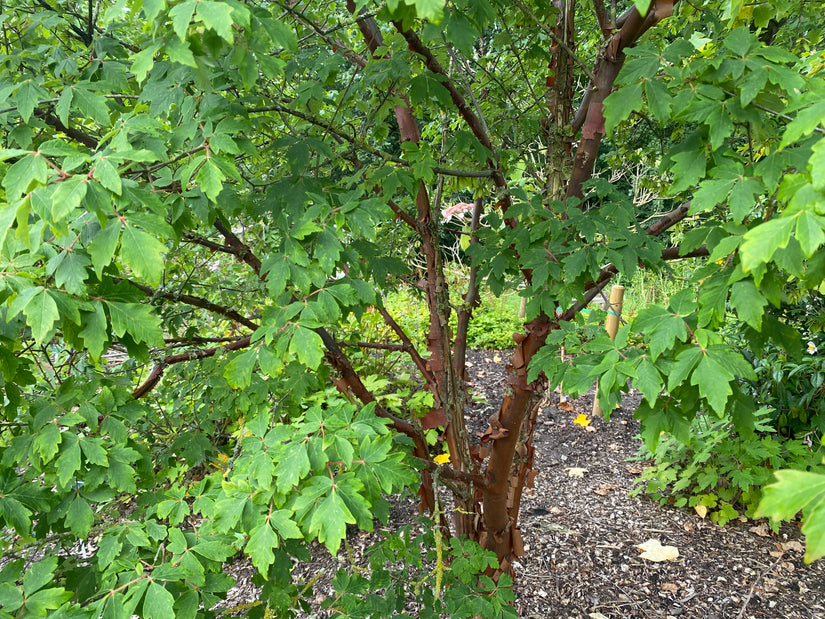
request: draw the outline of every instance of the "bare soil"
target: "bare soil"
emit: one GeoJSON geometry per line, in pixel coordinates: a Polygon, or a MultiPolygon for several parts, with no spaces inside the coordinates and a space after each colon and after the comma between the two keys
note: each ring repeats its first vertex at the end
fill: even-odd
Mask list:
{"type": "MultiPolygon", "coordinates": [[[[591,414],[592,393],[573,401],[573,410],[558,408],[558,397],[551,396],[539,414],[535,436],[537,481],[523,499],[521,520],[526,552],[516,566],[517,609],[521,617],[585,619],[644,618],[825,619],[825,559],[807,566],[803,561],[803,540],[797,525],[784,525],[777,536],[763,522],[737,521],[720,528],[689,509],[664,506],[643,497],[628,496],[644,463],[634,459],[641,445],[633,412],[640,398],[631,394],[612,415],[609,422],[594,418],[588,428],[572,423],[579,413],[591,414]],[[677,548],[680,554],[674,561],[654,562],[643,559],[636,546],[652,539],[677,548]]],[[[505,390],[500,360],[506,353],[471,351],[469,368],[480,400],[470,409],[468,423],[471,432],[482,432],[505,390]]],[[[338,569],[361,557],[371,544],[371,534],[354,533],[349,541],[350,553],[332,557],[320,547],[313,548],[313,564],[296,567],[296,577],[303,578],[322,573],[315,585],[317,611],[310,616],[326,617],[319,605],[332,591],[329,581],[338,569]]],[[[228,606],[254,600],[258,592],[250,582],[253,567],[238,562],[230,569],[239,580],[228,606]]],[[[415,509],[411,502],[394,505],[392,518],[398,525],[414,520],[415,509]]]]}

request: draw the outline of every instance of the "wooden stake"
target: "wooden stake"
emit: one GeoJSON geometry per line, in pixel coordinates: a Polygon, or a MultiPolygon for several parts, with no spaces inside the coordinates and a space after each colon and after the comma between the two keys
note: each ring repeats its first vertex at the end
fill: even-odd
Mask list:
{"type": "MultiPolygon", "coordinates": [[[[611,340],[615,339],[619,326],[625,287],[618,285],[614,285],[611,289],[609,300],[606,307],[607,315],[605,322],[605,328],[611,340]]],[[[598,382],[595,389],[592,413],[592,417],[603,417],[603,412],[598,402],[598,382]]]]}

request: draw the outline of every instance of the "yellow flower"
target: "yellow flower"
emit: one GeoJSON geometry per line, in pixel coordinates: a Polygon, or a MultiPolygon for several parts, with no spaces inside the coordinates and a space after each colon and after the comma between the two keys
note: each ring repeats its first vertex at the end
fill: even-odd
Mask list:
{"type": "Polygon", "coordinates": [[[443,453],[434,457],[434,461],[438,464],[446,464],[450,462],[450,457],[449,453],[443,453]]]}
{"type": "Polygon", "coordinates": [[[591,422],[586,414],[579,414],[576,418],[573,423],[581,426],[585,427],[589,426],[591,422]]]}

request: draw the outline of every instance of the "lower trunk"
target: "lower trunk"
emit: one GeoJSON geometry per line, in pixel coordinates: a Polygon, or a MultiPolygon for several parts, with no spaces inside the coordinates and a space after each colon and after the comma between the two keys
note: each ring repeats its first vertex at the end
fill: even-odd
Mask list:
{"type": "Polygon", "coordinates": [[[543,314],[527,325],[528,335],[517,345],[508,368],[508,382],[511,390],[503,399],[500,409],[490,418],[490,426],[482,439],[492,441],[490,457],[485,477],[485,486],[482,490],[483,520],[484,530],[480,537],[481,544],[496,553],[502,571],[510,571],[513,559],[523,553],[521,535],[518,526],[518,513],[523,483],[532,481],[532,438],[536,413],[541,393],[540,384],[527,384],[527,366],[534,355],[543,345],[551,328],[550,318],[543,314]]]}

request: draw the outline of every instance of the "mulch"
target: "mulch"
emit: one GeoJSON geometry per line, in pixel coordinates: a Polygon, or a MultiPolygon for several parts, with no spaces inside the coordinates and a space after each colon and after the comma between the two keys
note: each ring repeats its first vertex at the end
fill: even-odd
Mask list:
{"type": "MultiPolygon", "coordinates": [[[[722,528],[699,516],[693,509],[663,506],[644,497],[628,496],[644,463],[637,458],[641,444],[638,423],[632,416],[640,397],[631,393],[607,422],[596,417],[587,428],[572,423],[580,413],[591,414],[592,393],[573,401],[573,410],[560,409],[558,397],[551,394],[539,415],[535,437],[537,478],[533,489],[526,493],[522,503],[521,525],[526,551],[516,565],[516,605],[519,616],[530,618],[600,619],[641,618],[825,619],[825,559],[806,566],[803,560],[804,542],[797,524],[785,524],[776,535],[763,522],[733,521],[722,528]],[[645,560],[636,546],[650,540],[679,549],[677,559],[660,562],[645,560]]],[[[506,352],[470,351],[468,367],[480,400],[471,407],[468,422],[471,432],[483,432],[505,389],[500,360],[506,352]]],[[[337,569],[362,556],[372,542],[369,534],[353,533],[348,553],[333,557],[315,544],[312,564],[296,566],[296,578],[322,573],[314,588],[313,618],[326,616],[319,605],[332,590],[329,580],[337,569]]],[[[249,583],[252,567],[240,561],[230,569],[240,579],[228,606],[255,599],[256,589],[249,583]]],[[[392,518],[400,523],[413,521],[416,512],[409,502],[395,505],[392,518]]]]}

